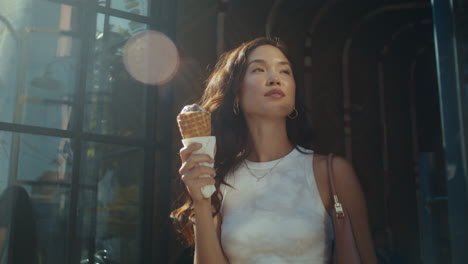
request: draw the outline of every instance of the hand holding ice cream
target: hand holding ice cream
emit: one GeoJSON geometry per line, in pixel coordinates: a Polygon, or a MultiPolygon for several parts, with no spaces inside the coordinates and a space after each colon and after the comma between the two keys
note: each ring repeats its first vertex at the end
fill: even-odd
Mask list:
{"type": "MultiPolygon", "coordinates": [[[[215,137],[211,135],[211,114],[199,106],[194,104],[185,106],[177,117],[177,120],[181,135],[183,137],[182,141],[185,147],[195,142],[202,144],[202,148],[194,152],[194,154],[206,154],[213,158],[214,158],[214,153],[216,141],[215,137]]],[[[201,192],[205,198],[209,198],[214,193],[215,189],[214,185],[209,185],[202,187],[201,192]]],[[[207,163],[205,162],[198,165],[213,167],[214,163],[207,163]]],[[[203,175],[200,177],[212,177],[209,175],[203,175]]]]}

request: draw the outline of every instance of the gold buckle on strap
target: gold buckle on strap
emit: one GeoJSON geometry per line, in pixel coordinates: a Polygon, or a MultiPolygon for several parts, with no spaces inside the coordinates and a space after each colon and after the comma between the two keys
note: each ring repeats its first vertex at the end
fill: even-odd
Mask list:
{"type": "Polygon", "coordinates": [[[337,215],[337,217],[344,217],[344,211],[342,206],[340,202],[339,204],[338,198],[335,194],[333,197],[334,197],[334,203],[335,211],[337,215]]]}

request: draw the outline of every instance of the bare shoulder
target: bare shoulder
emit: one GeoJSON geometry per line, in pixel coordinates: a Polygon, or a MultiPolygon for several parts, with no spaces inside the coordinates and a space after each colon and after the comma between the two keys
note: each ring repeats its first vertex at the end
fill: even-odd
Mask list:
{"type": "MultiPolygon", "coordinates": [[[[335,155],[332,162],[332,168],[334,176],[334,182],[338,196],[344,198],[341,200],[352,201],[356,200],[355,195],[360,196],[361,190],[359,181],[354,171],[352,164],[348,160],[343,157],[335,155]]],[[[314,152],[313,165],[314,173],[317,185],[322,201],[327,209],[328,210],[332,208],[332,195],[330,189],[330,184],[328,176],[328,155],[316,154],[314,152]]]]}
{"type": "Polygon", "coordinates": [[[327,155],[320,154],[316,153],[314,153],[314,159],[319,162],[326,162],[327,156],[327,155]]]}
{"type": "Polygon", "coordinates": [[[314,153],[313,164],[314,168],[316,168],[319,173],[322,174],[323,174],[324,171],[326,174],[327,166],[327,155],[319,154],[314,153]]]}
{"type": "MultiPolygon", "coordinates": [[[[338,155],[334,155],[332,163],[333,167],[333,172],[342,175],[342,173],[349,174],[350,172],[354,172],[351,162],[350,162],[346,159],[345,158],[338,155]]],[[[321,168],[326,172],[328,168],[327,169],[328,159],[328,155],[316,154],[314,154],[314,160],[316,160],[315,164],[321,168]]]]}
{"type": "Polygon", "coordinates": [[[357,176],[353,167],[352,163],[343,157],[339,156],[334,156],[332,166],[332,168],[334,175],[335,184],[338,192],[340,192],[340,189],[347,190],[347,192],[352,191],[360,191],[360,185],[359,180],[357,176]]]}

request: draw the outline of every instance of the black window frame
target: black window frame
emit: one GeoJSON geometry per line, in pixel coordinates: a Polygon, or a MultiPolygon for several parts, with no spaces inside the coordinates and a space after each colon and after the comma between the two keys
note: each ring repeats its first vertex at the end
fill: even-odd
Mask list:
{"type": "MultiPolygon", "coordinates": [[[[146,129],[144,138],[132,138],[97,134],[85,132],[83,128],[86,90],[88,78],[88,66],[91,62],[96,30],[96,19],[99,13],[105,15],[107,23],[110,16],[147,24],[151,30],[159,30],[174,40],[177,1],[171,0],[149,0],[149,7],[148,17],[110,8],[110,0],[106,0],[106,6],[100,6],[96,0],[48,0],[51,2],[69,5],[77,8],[82,23],[77,35],[81,37],[81,53],[76,81],[76,88],[73,103],[74,114],[71,128],[66,130],[15,123],[0,122],[0,131],[57,137],[69,138],[74,141],[73,154],[73,166],[70,187],[70,208],[68,214],[67,238],[69,242],[66,254],[67,263],[80,263],[79,251],[73,249],[79,248],[79,241],[77,237],[77,217],[80,175],[82,156],[82,145],[84,141],[130,146],[144,148],[144,174],[140,186],[140,213],[139,238],[140,242],[139,263],[144,264],[166,262],[169,258],[169,246],[167,242],[170,234],[168,216],[170,212],[170,186],[172,155],[171,151],[172,139],[172,113],[174,93],[172,87],[166,88],[164,95],[159,94],[158,87],[146,85],[146,129]],[[164,115],[157,114],[164,109],[164,115]]],[[[10,166],[9,176],[17,173],[18,158],[15,166],[10,166]]],[[[64,32],[60,34],[70,35],[71,33],[64,32]]],[[[90,256],[91,264],[94,257],[90,256]]]]}

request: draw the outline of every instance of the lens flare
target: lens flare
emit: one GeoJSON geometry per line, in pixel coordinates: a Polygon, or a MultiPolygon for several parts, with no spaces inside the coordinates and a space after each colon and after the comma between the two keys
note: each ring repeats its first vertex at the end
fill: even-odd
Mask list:
{"type": "Polygon", "coordinates": [[[147,30],[139,33],[128,40],[124,48],[123,56],[125,67],[132,77],[143,83],[151,85],[164,85],[173,79],[177,72],[179,65],[179,56],[178,51],[173,41],[164,34],[160,32],[147,30]]]}

